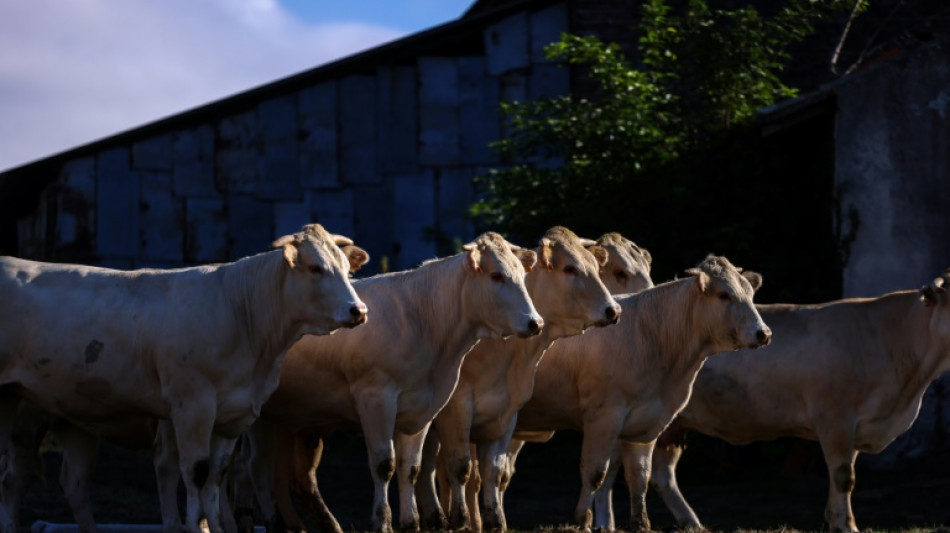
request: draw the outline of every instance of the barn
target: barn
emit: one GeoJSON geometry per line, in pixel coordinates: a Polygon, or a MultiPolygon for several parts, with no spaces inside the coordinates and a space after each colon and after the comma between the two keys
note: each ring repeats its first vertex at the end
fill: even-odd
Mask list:
{"type": "MultiPolygon", "coordinates": [[[[541,50],[563,32],[590,33],[629,45],[634,0],[478,0],[457,19],[400,40],[25,165],[0,172],[0,254],[128,268],[171,267],[231,260],[262,251],[272,239],[314,220],[353,239],[374,257],[365,274],[409,268],[430,257],[450,253],[478,231],[466,210],[479,193],[473,178],[502,163],[487,145],[505,132],[498,103],[569,93],[578,85],[574,72],[546,61],[541,50]]],[[[940,6],[898,28],[889,28],[887,40],[862,59],[860,68],[829,82],[816,83],[813,92],[760,111],[762,134],[795,141],[799,151],[825,160],[828,188],[814,193],[832,198],[835,213],[825,213],[842,255],[841,296],[867,296],[921,285],[950,264],[950,163],[950,44],[946,6],[940,6]]],[[[925,399],[920,420],[883,457],[868,459],[884,465],[947,450],[946,428],[950,426],[950,389],[945,378],[937,381],[925,399]]],[[[905,1],[887,0],[879,3],[886,12],[905,1]]],[[[920,0],[907,5],[930,6],[942,3],[920,0]]]]}

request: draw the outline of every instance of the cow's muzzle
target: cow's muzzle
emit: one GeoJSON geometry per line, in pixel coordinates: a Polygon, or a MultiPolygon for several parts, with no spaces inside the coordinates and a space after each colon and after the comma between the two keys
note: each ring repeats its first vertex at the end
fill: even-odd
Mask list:
{"type": "Polygon", "coordinates": [[[366,323],[368,316],[368,311],[367,307],[364,303],[360,302],[351,306],[350,311],[351,321],[348,325],[348,327],[353,327],[366,323]]]}

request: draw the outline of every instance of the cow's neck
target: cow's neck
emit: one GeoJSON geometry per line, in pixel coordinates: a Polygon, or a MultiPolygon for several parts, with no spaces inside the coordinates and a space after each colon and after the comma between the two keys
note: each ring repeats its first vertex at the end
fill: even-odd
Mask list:
{"type": "Polygon", "coordinates": [[[931,321],[935,312],[941,312],[939,308],[927,306],[920,302],[917,291],[903,291],[882,296],[867,307],[871,322],[878,325],[875,329],[880,336],[880,340],[891,359],[890,366],[893,370],[893,375],[887,377],[889,383],[896,378],[899,385],[899,397],[894,400],[919,402],[930,383],[945,371],[950,370],[950,352],[937,333],[931,330],[931,321]]]}
{"type": "Polygon", "coordinates": [[[639,376],[652,376],[651,379],[638,380],[639,386],[649,382],[669,405],[683,404],[688,400],[693,381],[707,358],[717,351],[710,341],[706,328],[699,324],[696,316],[697,292],[691,289],[695,279],[691,277],[662,284],[624,299],[625,307],[621,316],[635,321],[638,341],[643,344],[626,352],[636,359],[629,362],[639,376]]]}
{"type": "MultiPolygon", "coordinates": [[[[277,386],[281,362],[287,351],[302,335],[305,324],[293,324],[288,317],[282,304],[287,268],[281,251],[271,251],[240,260],[224,267],[224,292],[231,296],[233,309],[238,323],[242,324],[247,343],[253,355],[253,361],[247,362],[255,366],[252,375],[256,382],[252,385],[256,390],[256,401],[263,402],[277,386]]],[[[245,361],[228,361],[228,365],[239,365],[245,361]]]]}

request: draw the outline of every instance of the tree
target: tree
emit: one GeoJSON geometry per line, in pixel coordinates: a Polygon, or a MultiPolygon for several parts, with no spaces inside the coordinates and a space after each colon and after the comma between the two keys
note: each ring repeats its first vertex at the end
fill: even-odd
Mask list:
{"type": "Polygon", "coordinates": [[[546,48],[548,57],[583,70],[587,89],[582,93],[526,102],[511,102],[501,105],[507,128],[505,137],[493,144],[507,165],[481,178],[486,195],[472,207],[472,213],[491,226],[527,240],[554,224],[562,224],[589,236],[617,229],[642,242],[645,232],[652,236],[643,242],[661,262],[675,263],[674,272],[700,259],[705,252],[751,251],[765,237],[759,227],[771,213],[747,209],[751,191],[766,197],[775,192],[759,179],[770,163],[762,159],[763,148],[750,129],[756,110],[797,93],[779,78],[790,45],[808,37],[814,21],[853,4],[842,1],[789,0],[765,15],[750,4],[732,9],[711,7],[706,0],[688,0],[673,8],[666,0],[646,0],[641,7],[641,19],[637,28],[639,51],[635,67],[614,44],[605,44],[593,37],[566,35],[546,48]]]}

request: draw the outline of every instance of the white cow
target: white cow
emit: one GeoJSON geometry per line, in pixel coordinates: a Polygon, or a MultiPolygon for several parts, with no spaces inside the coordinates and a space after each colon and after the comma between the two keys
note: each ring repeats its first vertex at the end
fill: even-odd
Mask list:
{"type": "MultiPolygon", "coordinates": [[[[591,325],[606,325],[591,321],[591,312],[598,313],[609,298],[608,293],[634,292],[654,286],[649,276],[650,254],[615,232],[607,234],[596,241],[579,240],[555,228],[542,239],[538,252],[540,256],[549,255],[544,268],[535,269],[527,278],[528,291],[546,321],[545,332],[533,339],[481,342],[467,357],[462,367],[460,381],[450,401],[435,419],[424,449],[422,477],[419,486],[420,506],[430,528],[445,527],[447,521],[441,506],[446,506],[448,527],[479,530],[481,526],[474,490],[466,491],[467,485],[477,485],[477,479],[498,477],[507,463],[504,456],[509,444],[518,411],[532,395],[535,371],[545,352],[558,338],[581,334],[591,325]],[[436,452],[438,456],[442,494],[441,502],[436,495],[433,472],[436,468],[436,452]],[[591,258],[585,259],[584,246],[598,254],[605,254],[599,267],[591,258]],[[473,464],[470,442],[478,458],[477,465],[481,471],[471,478],[473,464]]],[[[488,529],[506,529],[499,483],[490,483],[483,496],[488,513],[486,520],[488,529]]]]}
{"type": "MultiPolygon", "coordinates": [[[[374,319],[363,328],[325,338],[308,337],[295,345],[286,358],[279,388],[264,407],[262,418],[249,435],[255,458],[255,483],[264,516],[277,517],[269,496],[273,487],[287,528],[296,530],[302,527],[289,497],[293,489],[307,506],[320,497],[315,483],[321,437],[339,428],[361,431],[366,441],[370,468],[375,487],[372,522],[376,529],[390,532],[392,519],[387,497],[388,484],[398,465],[407,461],[395,455],[394,435],[422,435],[454,390],[464,357],[480,339],[537,335],[544,324],[525,289],[525,272],[537,262],[535,253],[512,245],[491,231],[464,246],[461,254],[425,263],[414,270],[354,281],[357,292],[374,310],[374,319]]],[[[402,521],[419,521],[404,510],[402,521]]]]}
{"type": "MultiPolygon", "coordinates": [[[[347,238],[330,234],[316,223],[272,243],[276,249],[231,263],[170,270],[120,271],[89,266],[43,263],[8,257],[0,258],[0,402],[0,456],[9,459],[14,452],[10,437],[20,397],[76,425],[96,432],[97,426],[136,425],[148,417],[171,420],[188,497],[186,527],[196,533],[202,514],[213,532],[221,529],[218,513],[218,481],[236,438],[253,423],[278,381],[280,365],[288,348],[305,334],[322,335],[341,327],[352,327],[366,322],[367,308],[350,286],[349,271],[369,257],[347,238]]],[[[2,529],[16,531],[9,508],[2,529]]]]}
{"type": "MultiPolygon", "coordinates": [[[[623,308],[622,318],[615,327],[592,330],[581,336],[562,339],[548,350],[536,373],[534,394],[517,415],[517,432],[544,432],[562,429],[582,430],[581,491],[574,517],[579,526],[590,529],[591,507],[594,492],[604,480],[611,452],[620,438],[649,443],[658,436],[688,400],[693,380],[709,355],[745,347],[757,347],[768,343],[772,334],[752,304],[754,290],[761,284],[761,276],[750,272],[742,273],[724,258],[711,256],[689,271],[689,277],[659,285],[636,294],[619,296],[617,300],[623,308]]],[[[500,479],[483,479],[481,483],[500,483],[500,479]]]]}
{"type": "MultiPolygon", "coordinates": [[[[912,425],[917,416],[924,393],[932,381],[950,368],[950,299],[946,291],[950,278],[949,270],[921,289],[896,292],[873,298],[853,298],[816,305],[761,305],[756,307],[775,332],[775,342],[754,354],[746,350],[710,360],[698,375],[690,402],[673,424],[681,429],[691,429],[738,444],[789,436],[819,441],[823,452],[830,480],[824,523],[830,530],[858,532],[850,500],[855,481],[854,463],[859,452],[878,453],[912,425]]],[[[682,440],[657,447],[653,457],[653,483],[681,526],[701,527],[700,521],[684,499],[676,484],[675,467],[682,451],[682,440]]],[[[640,477],[649,473],[650,462],[629,449],[624,466],[640,477]]]]}

